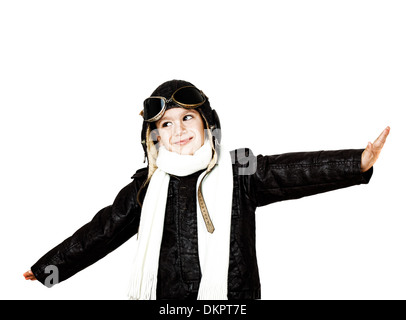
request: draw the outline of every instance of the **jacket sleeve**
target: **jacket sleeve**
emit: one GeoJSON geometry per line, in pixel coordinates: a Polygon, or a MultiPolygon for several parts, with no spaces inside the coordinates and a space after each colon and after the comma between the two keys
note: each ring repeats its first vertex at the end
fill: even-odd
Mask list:
{"type": "Polygon", "coordinates": [[[112,205],[106,207],[98,212],[91,221],[86,224],[79,229],[72,235],[47,253],[34,264],[31,269],[38,281],[45,285],[46,278],[52,273],[48,270],[57,270],[58,277],[57,282],[61,282],[65,280],[104,257],[137,233],[139,224],[141,209],[136,200],[136,183],[133,181],[121,190],[115,199],[112,205]],[[48,266],[54,269],[47,269],[48,266]]]}
{"type": "Polygon", "coordinates": [[[256,158],[256,172],[249,177],[250,197],[260,206],[266,205],[274,202],[299,198],[355,185],[364,184],[368,183],[373,173],[373,168],[364,173],[360,171],[361,156],[363,149],[349,150],[325,151],[291,153],[269,156],[258,155],[256,158]]]}

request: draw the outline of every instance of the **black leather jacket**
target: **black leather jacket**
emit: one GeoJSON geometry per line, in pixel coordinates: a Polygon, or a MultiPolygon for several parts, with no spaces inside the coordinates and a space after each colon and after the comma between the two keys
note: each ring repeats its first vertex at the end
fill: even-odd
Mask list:
{"type": "MultiPolygon", "coordinates": [[[[254,156],[248,148],[232,151],[234,179],[228,284],[228,299],[260,299],[260,284],[255,245],[255,211],[257,207],[284,200],[294,199],[359,184],[368,183],[372,175],[372,168],[366,173],[360,174],[360,163],[362,150],[348,150],[290,153],[271,156],[254,156]],[[256,170],[250,174],[241,174],[242,170],[250,165],[253,160],[256,164],[256,170]],[[244,161],[238,161],[238,155],[242,151],[245,155],[244,161]]],[[[32,266],[32,272],[42,284],[49,275],[44,269],[49,265],[57,266],[59,273],[59,282],[67,279],[105,256],[137,233],[142,209],[137,201],[137,193],[147,176],[147,171],[145,167],[137,171],[130,183],[119,192],[113,204],[99,211],[93,219],[60,244],[47,253],[32,266]]],[[[157,294],[157,299],[196,299],[201,276],[200,271],[197,246],[196,180],[200,172],[185,177],[171,176],[169,187],[164,230],[159,264],[157,294]]]]}

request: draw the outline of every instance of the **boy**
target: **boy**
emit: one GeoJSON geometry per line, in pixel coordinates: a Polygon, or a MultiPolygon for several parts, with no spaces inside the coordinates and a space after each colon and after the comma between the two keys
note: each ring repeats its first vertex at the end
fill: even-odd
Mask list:
{"type": "Polygon", "coordinates": [[[148,166],[137,171],[133,176],[133,181],[121,190],[112,205],[101,210],[91,221],[45,255],[24,274],[26,278],[44,283],[47,276],[45,269],[51,265],[57,268],[60,282],[64,280],[102,258],[134,235],[138,234],[137,248],[128,296],[134,299],[260,299],[260,286],[255,245],[255,208],[278,201],[293,199],[355,185],[368,183],[372,175],[372,167],[378,158],[390,130],[388,126],[373,144],[369,143],[366,149],[291,153],[272,156],[254,156],[249,149],[240,149],[230,152],[221,145],[220,121],[215,110],[211,108],[207,96],[189,82],[173,80],[160,85],[145,102],[142,114],[144,120],[141,138],[148,166]]]}

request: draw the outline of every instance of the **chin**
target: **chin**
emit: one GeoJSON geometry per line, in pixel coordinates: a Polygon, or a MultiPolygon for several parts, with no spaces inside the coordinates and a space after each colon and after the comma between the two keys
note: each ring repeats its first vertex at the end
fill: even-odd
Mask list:
{"type": "Polygon", "coordinates": [[[187,146],[179,148],[179,146],[172,148],[173,152],[175,152],[182,155],[192,155],[201,147],[193,146],[187,146]]]}
{"type": "Polygon", "coordinates": [[[188,148],[187,149],[183,149],[178,152],[179,154],[184,155],[192,155],[194,154],[196,150],[192,149],[194,150],[192,150],[188,148]]]}

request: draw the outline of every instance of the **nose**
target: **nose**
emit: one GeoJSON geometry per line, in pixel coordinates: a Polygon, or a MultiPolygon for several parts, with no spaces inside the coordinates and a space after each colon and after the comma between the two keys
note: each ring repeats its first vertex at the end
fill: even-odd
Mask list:
{"type": "Polygon", "coordinates": [[[173,130],[174,135],[179,136],[180,136],[185,133],[186,129],[185,125],[184,125],[183,121],[176,121],[173,127],[174,132],[173,130]]]}

